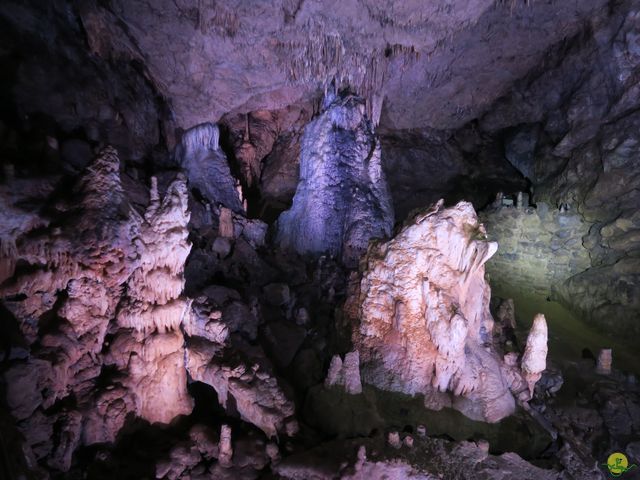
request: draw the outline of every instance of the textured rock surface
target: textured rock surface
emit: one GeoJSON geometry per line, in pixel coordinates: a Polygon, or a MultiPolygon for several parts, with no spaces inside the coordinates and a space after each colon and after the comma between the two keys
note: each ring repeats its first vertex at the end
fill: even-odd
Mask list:
{"type": "MultiPolygon", "coordinates": [[[[23,265],[0,288],[4,304],[15,317],[30,354],[17,357],[3,374],[7,385],[7,403],[36,458],[57,470],[69,470],[74,451],[81,445],[113,442],[131,414],[152,422],[170,423],[176,416],[190,414],[194,404],[187,390],[188,370],[194,379],[214,385],[225,408],[231,400],[243,419],[260,427],[271,437],[281,431],[291,434],[296,432],[293,403],[286,398],[272,375],[257,363],[269,364],[262,354],[253,354],[246,362],[212,357],[224,349],[230,329],[237,329],[230,311],[225,310],[225,318],[203,298],[194,303],[182,294],[185,285],[184,266],[192,244],[187,240],[190,215],[186,180],[182,175],[168,185],[163,196],[159,195],[157,178],[152,177],[149,203],[141,215],[131,206],[120,178],[120,162],[115,150],[108,146],[98,156],[77,183],[72,198],[64,208],[65,220],[53,227],[26,214],[6,232],[14,242],[4,261],[6,275],[13,274],[16,264],[23,265]],[[183,332],[188,335],[187,349],[183,332]]],[[[232,231],[238,226],[237,236],[245,235],[260,244],[265,232],[250,221],[230,215],[232,231]]],[[[17,196],[3,196],[10,210],[17,196]]]]}
{"type": "Polygon", "coordinates": [[[257,426],[270,438],[284,431],[291,436],[297,432],[297,423],[292,417],[294,413],[294,403],[287,399],[270,369],[269,362],[263,357],[254,357],[243,361],[234,354],[227,352],[227,359],[222,355],[216,356],[217,350],[208,345],[197,342],[190,342],[187,349],[187,368],[192,378],[210,385],[216,390],[221,405],[230,411],[236,409],[242,419],[257,426]]]}
{"type": "Polygon", "coordinates": [[[519,208],[504,206],[482,212],[480,217],[487,229],[489,239],[497,242],[499,246],[498,253],[485,265],[493,286],[496,290],[504,289],[521,292],[535,292],[541,295],[547,296],[558,291],[566,280],[583,271],[590,266],[589,251],[584,247],[582,238],[589,232],[589,226],[576,211],[561,212],[559,208],[552,208],[540,201],[536,208],[519,208]]]}
{"type": "Polygon", "coordinates": [[[73,452],[80,443],[112,442],[130,412],[153,421],[168,422],[177,415],[190,413],[192,404],[186,390],[183,339],[178,327],[189,310],[189,303],[180,297],[184,284],[183,267],[191,245],[186,241],[188,219],[186,186],[183,178],[174,181],[161,201],[156,188],[151,191],[151,203],[142,217],[128,203],[120,178],[118,157],[114,149],[106,147],[88,168],[74,190],[79,203],[66,209],[67,220],[62,226],[19,238],[16,247],[16,258],[32,266],[2,286],[2,296],[24,294],[26,299],[5,302],[18,320],[22,334],[31,346],[31,353],[26,362],[17,362],[7,371],[9,399],[15,398],[14,409],[28,439],[38,434],[41,412],[75,396],[77,409],[54,414],[51,420],[63,433],[64,440],[52,440],[53,451],[40,451],[38,457],[49,457],[49,464],[55,469],[68,470],[73,452]],[[124,377],[97,388],[103,365],[113,365],[124,377]],[[28,372],[38,372],[38,383],[27,383],[28,372]],[[32,399],[25,404],[17,399],[26,394],[32,399]],[[50,317],[46,326],[38,322],[44,315],[50,317]],[[114,338],[105,338],[110,329],[114,338]]]}
{"type": "Polygon", "coordinates": [[[482,442],[462,442],[454,444],[441,439],[421,438],[416,439],[413,450],[406,447],[396,448],[384,445],[384,438],[375,439],[339,440],[327,443],[310,451],[288,457],[273,469],[285,479],[300,480],[309,478],[322,479],[342,478],[349,479],[362,479],[373,478],[434,480],[439,478],[450,479],[500,479],[517,478],[555,480],[563,478],[564,473],[554,469],[545,469],[534,466],[512,452],[499,455],[489,455],[482,442]],[[364,460],[360,454],[364,446],[367,453],[364,460]]]}
{"type": "Polygon", "coordinates": [[[521,368],[525,379],[528,383],[530,394],[533,395],[533,390],[536,383],[541,377],[542,373],[547,367],[546,361],[548,350],[547,342],[548,340],[548,331],[545,316],[539,313],[533,320],[533,323],[527,339],[525,348],[521,362],[521,368]]]}
{"type": "Polygon", "coordinates": [[[301,143],[300,178],[291,209],[283,213],[278,220],[278,242],[286,248],[290,248],[300,253],[322,254],[327,253],[342,259],[347,265],[355,265],[371,239],[389,236],[393,225],[393,213],[384,173],[381,166],[379,142],[365,114],[364,104],[356,96],[334,97],[329,96],[327,101],[326,111],[307,126],[301,143]]]}
{"type": "Polygon", "coordinates": [[[328,373],[324,383],[325,386],[330,387],[336,385],[344,388],[345,392],[349,394],[358,394],[362,393],[359,356],[358,351],[346,353],[344,361],[337,354],[332,358],[328,373]]]}
{"type": "Polygon", "coordinates": [[[336,77],[342,87],[350,87],[368,99],[369,109],[390,126],[401,129],[425,127],[452,128],[476,117],[507,89],[509,84],[532,69],[548,47],[577,31],[604,5],[603,1],[591,1],[569,6],[559,2],[515,6],[479,0],[468,5],[410,2],[380,4],[376,2],[294,2],[280,1],[263,8],[236,2],[214,7],[206,4],[189,7],[166,0],[158,4],[114,2],[107,7],[93,3],[81,10],[81,19],[93,50],[103,57],[112,55],[144,60],[149,76],[164,96],[172,100],[178,125],[184,128],[207,121],[216,121],[226,112],[281,108],[302,97],[308,97],[336,77]],[[455,49],[457,62],[451,63],[451,48],[455,49]],[[476,83],[467,80],[483,71],[476,83]],[[557,28],[556,18],[563,18],[562,28],[557,28]]]}
{"type": "Polygon", "coordinates": [[[630,1],[597,22],[591,32],[573,38],[567,44],[555,46],[548,51],[549,62],[514,84],[509,94],[500,99],[480,121],[479,129],[489,132],[509,132],[512,138],[522,137],[517,143],[520,154],[528,157],[526,171],[531,176],[534,203],[546,202],[552,210],[564,207],[568,215],[578,217],[586,231],[582,238],[572,237],[577,252],[583,246],[588,252],[590,262],[557,287],[557,292],[561,300],[581,316],[608,331],[637,333],[637,323],[627,320],[636,317],[640,308],[638,286],[638,187],[640,180],[635,163],[638,155],[638,70],[640,63],[637,44],[638,6],[630,1]]]}
{"type": "Polygon", "coordinates": [[[363,260],[364,269],[345,308],[354,323],[353,342],[360,354],[363,380],[382,389],[412,394],[424,394],[426,398],[434,398],[435,392],[451,392],[454,397],[435,396],[436,407],[445,406],[447,401],[470,417],[494,422],[514,412],[516,403],[509,388],[520,389],[517,373],[504,363],[496,351],[491,349],[493,322],[489,309],[490,289],[484,278],[484,264],[496,251],[498,245],[485,241],[486,234],[470,204],[462,202],[449,209],[442,209],[442,202],[418,214],[390,242],[374,244],[363,260]]]}
{"type": "Polygon", "coordinates": [[[235,212],[243,212],[242,200],[238,190],[238,186],[232,177],[226,156],[219,146],[219,127],[210,123],[205,123],[194,127],[185,132],[175,153],[178,162],[185,171],[188,178],[190,187],[198,190],[199,194],[209,201],[213,205],[221,204],[235,212]]]}
{"type": "Polygon", "coordinates": [[[280,475],[293,478],[601,478],[608,452],[622,451],[639,464],[640,402],[636,377],[615,369],[637,365],[618,342],[595,344],[579,323],[563,325],[549,310],[549,332],[537,318],[521,359],[512,303],[501,304],[493,330],[482,263],[489,252],[474,218],[462,223],[442,211],[417,214],[395,240],[374,245],[346,295],[347,266],[355,267],[370,238],[391,234],[391,200],[398,219],[443,197],[447,206],[464,199],[478,209],[491,203],[499,191],[518,207],[488,210],[483,219],[500,248],[486,266],[493,286],[524,290],[561,300],[582,318],[630,339],[640,331],[639,150],[639,9],[637,0],[564,2],[368,0],[246,2],[7,0],[0,5],[0,395],[0,476],[12,478],[78,478],[253,479],[280,475]],[[593,352],[613,344],[613,367],[598,376],[594,359],[577,360],[584,341],[593,352]],[[266,228],[288,207],[286,244],[290,251],[279,250],[266,228]],[[516,414],[492,424],[468,419],[450,405],[477,419],[494,420],[511,410],[515,399],[523,404],[516,414]],[[365,329],[351,343],[351,322],[365,329]],[[327,256],[311,261],[290,250],[327,256]],[[433,235],[419,236],[438,218],[433,235]],[[548,336],[553,364],[545,360],[548,336]]]}

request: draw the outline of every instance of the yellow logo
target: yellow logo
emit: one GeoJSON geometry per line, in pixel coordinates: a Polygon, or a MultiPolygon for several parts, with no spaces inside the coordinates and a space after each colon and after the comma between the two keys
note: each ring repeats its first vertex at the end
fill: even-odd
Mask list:
{"type": "Polygon", "coordinates": [[[636,467],[635,463],[629,466],[628,458],[623,454],[618,452],[614,452],[608,457],[606,465],[610,473],[614,477],[618,477],[620,476],[629,470],[636,467]]]}

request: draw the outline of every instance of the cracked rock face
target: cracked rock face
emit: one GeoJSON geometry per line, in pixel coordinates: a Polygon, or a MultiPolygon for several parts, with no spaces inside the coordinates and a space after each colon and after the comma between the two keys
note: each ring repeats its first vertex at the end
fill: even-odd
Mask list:
{"type": "Polygon", "coordinates": [[[318,255],[328,253],[341,259],[347,265],[354,266],[366,249],[370,239],[390,236],[393,223],[393,213],[385,176],[381,166],[379,142],[365,114],[364,104],[358,97],[348,96],[344,98],[328,98],[326,111],[307,126],[301,143],[300,178],[291,209],[283,213],[278,220],[278,241],[283,247],[292,249],[299,253],[318,255]]]}
{"type": "Polygon", "coordinates": [[[353,282],[351,295],[345,306],[346,313],[353,323],[353,342],[360,354],[363,381],[379,388],[413,395],[425,394],[425,403],[435,408],[452,405],[471,418],[495,422],[513,413],[516,404],[510,388],[521,388],[518,373],[504,363],[492,346],[493,319],[489,311],[490,289],[484,277],[484,263],[496,252],[497,244],[486,241],[484,229],[470,204],[463,202],[444,210],[441,202],[430,209],[419,213],[390,241],[374,243],[361,263],[364,268],[359,279],[353,282]],[[443,395],[437,392],[447,392],[453,395],[443,395]]]}

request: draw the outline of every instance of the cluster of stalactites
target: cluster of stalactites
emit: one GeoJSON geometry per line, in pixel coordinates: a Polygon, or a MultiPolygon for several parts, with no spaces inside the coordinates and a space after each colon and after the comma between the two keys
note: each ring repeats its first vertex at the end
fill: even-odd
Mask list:
{"type": "Polygon", "coordinates": [[[191,128],[182,136],[181,143],[182,148],[187,155],[196,150],[203,148],[211,150],[219,150],[219,127],[215,124],[207,122],[191,128]]]}
{"type": "Polygon", "coordinates": [[[191,246],[187,239],[188,235],[187,225],[190,218],[186,182],[184,176],[180,176],[170,184],[163,200],[160,200],[156,177],[151,178],[150,203],[145,213],[140,238],[141,252],[139,266],[130,277],[127,290],[128,298],[118,314],[118,321],[120,326],[148,334],[154,331],[164,332],[176,330],[189,313],[190,301],[180,298],[184,287],[184,265],[189,254],[191,246]]]}

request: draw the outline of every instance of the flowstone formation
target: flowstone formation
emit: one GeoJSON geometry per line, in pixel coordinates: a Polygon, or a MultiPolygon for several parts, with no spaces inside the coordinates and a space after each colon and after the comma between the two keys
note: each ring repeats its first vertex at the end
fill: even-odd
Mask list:
{"type": "MultiPolygon", "coordinates": [[[[418,213],[391,241],[374,243],[361,263],[363,270],[360,278],[352,282],[350,296],[345,306],[346,315],[354,325],[353,342],[360,355],[363,381],[382,389],[413,395],[423,394],[426,407],[437,409],[451,405],[472,419],[496,422],[514,412],[516,400],[527,401],[531,396],[527,382],[518,366],[501,358],[493,340],[493,319],[489,311],[490,290],[484,276],[484,263],[496,252],[497,244],[486,241],[486,234],[471,204],[462,201],[452,208],[442,209],[442,201],[429,209],[418,213]]],[[[545,364],[546,350],[537,345],[547,340],[540,335],[540,341],[533,342],[529,359],[534,377],[538,372],[539,363],[545,364]]]]}
{"type": "Polygon", "coordinates": [[[182,139],[175,152],[176,159],[187,175],[190,187],[198,190],[199,194],[214,205],[221,204],[235,212],[239,213],[244,211],[239,184],[233,180],[227,159],[219,144],[219,126],[209,123],[203,123],[184,132],[182,139]]]}
{"type": "Polygon", "coordinates": [[[341,259],[347,265],[354,266],[372,238],[388,237],[392,230],[394,218],[385,176],[381,163],[379,142],[366,115],[363,100],[350,95],[343,98],[330,96],[325,100],[326,110],[307,126],[301,143],[300,178],[291,209],[283,213],[278,220],[278,241],[283,247],[290,248],[301,254],[317,254],[328,253],[341,259]]]}
{"type": "Polygon", "coordinates": [[[187,240],[186,182],[180,177],[171,184],[164,199],[160,201],[157,190],[151,192],[152,201],[144,217],[132,208],[127,199],[120,180],[118,155],[114,149],[107,147],[96,158],[76,186],[74,198],[63,207],[66,221],[53,221],[44,229],[21,233],[16,242],[16,260],[23,265],[12,279],[3,284],[0,293],[7,307],[17,319],[27,348],[24,354],[12,351],[9,357],[17,357],[5,374],[9,406],[37,459],[46,459],[50,467],[67,471],[74,451],[79,445],[113,441],[130,412],[149,420],[167,422],[176,415],[191,413],[192,403],[186,391],[186,375],[182,366],[183,340],[177,328],[189,308],[188,302],[180,298],[184,282],[181,271],[191,246],[187,240]],[[103,366],[113,365],[119,373],[116,377],[102,376],[103,366]]]}
{"type": "MultiPolygon", "coordinates": [[[[178,416],[190,414],[195,404],[187,389],[188,372],[226,394],[222,402],[232,399],[242,417],[273,436],[282,430],[294,434],[298,424],[287,419],[294,414],[293,404],[284,395],[264,358],[259,371],[256,358],[265,357],[255,347],[253,357],[231,359],[214,354],[225,351],[229,323],[202,298],[195,302],[183,295],[185,262],[190,252],[188,194],[186,179],[180,173],[161,198],[156,178],[152,176],[148,207],[139,213],[129,201],[120,176],[120,161],[114,148],[105,147],[78,181],[70,198],[58,201],[49,219],[23,213],[23,219],[12,231],[10,256],[5,256],[3,272],[11,277],[0,285],[0,299],[19,325],[18,341],[12,341],[4,353],[9,363],[4,373],[7,391],[7,405],[25,439],[24,451],[34,466],[38,462],[60,472],[69,470],[75,449],[84,445],[112,443],[127,421],[137,416],[150,422],[168,423],[178,416]],[[201,370],[194,369],[194,357],[199,359],[201,370]]],[[[19,211],[25,203],[10,203],[12,196],[2,194],[8,211],[19,211]]]]}

